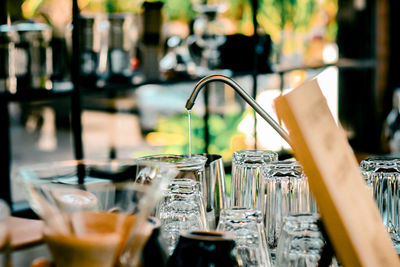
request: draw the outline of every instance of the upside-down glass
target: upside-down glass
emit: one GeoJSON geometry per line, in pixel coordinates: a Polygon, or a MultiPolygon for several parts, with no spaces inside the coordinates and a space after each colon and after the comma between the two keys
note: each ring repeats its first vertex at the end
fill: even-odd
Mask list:
{"type": "MultiPolygon", "coordinates": [[[[205,201],[205,205],[207,206],[207,199],[208,185],[206,176],[205,167],[207,161],[207,157],[200,155],[182,155],[162,154],[157,155],[153,155],[137,158],[138,169],[141,169],[140,164],[148,162],[158,162],[171,164],[178,170],[178,174],[172,179],[190,179],[199,182],[200,186],[200,190],[203,196],[203,200],[205,201]]],[[[143,183],[150,183],[150,180],[144,180],[140,178],[136,182],[143,183]]],[[[215,217],[215,213],[211,212],[207,215],[215,217]]],[[[210,218],[210,220],[216,218],[210,218]]]]}
{"type": "Polygon", "coordinates": [[[307,177],[306,177],[300,164],[295,161],[279,161],[269,164],[266,168],[263,174],[263,189],[265,193],[265,197],[264,222],[266,230],[267,240],[273,259],[281,230],[282,222],[284,217],[290,214],[302,212],[314,212],[317,210],[315,202],[309,189],[307,177]]]}
{"type": "MultiPolygon", "coordinates": [[[[207,158],[203,156],[199,155],[181,155],[163,154],[158,155],[153,155],[141,157],[137,159],[138,168],[140,169],[140,165],[149,162],[158,162],[167,163],[172,165],[178,170],[178,174],[173,179],[191,179],[200,183],[202,192],[206,191],[205,171],[204,169],[207,158]]],[[[144,183],[151,181],[146,181],[138,180],[137,182],[144,183]]]]}
{"type": "Polygon", "coordinates": [[[325,241],[320,231],[318,224],[319,217],[318,214],[308,213],[300,213],[298,214],[290,215],[284,218],[281,232],[276,253],[276,267],[313,267],[318,266],[318,263],[321,257],[321,253],[325,244],[325,241]]]}
{"type": "Polygon", "coordinates": [[[373,158],[362,161],[360,165],[363,175],[367,183],[371,188],[372,194],[376,203],[386,229],[389,234],[398,253],[400,253],[400,207],[399,203],[400,199],[400,160],[396,159],[373,158]]]}
{"type": "Polygon", "coordinates": [[[45,221],[44,236],[57,267],[70,266],[98,266],[111,267],[117,265],[121,254],[129,261],[121,262],[122,266],[137,266],[142,247],[153,230],[153,225],[148,222],[148,217],[154,209],[161,196],[161,190],[177,172],[171,165],[149,162],[143,170],[152,170],[144,174],[139,171],[140,176],[152,174],[152,185],[143,185],[135,183],[137,170],[135,160],[92,160],[83,160],[79,161],[67,161],[38,164],[22,167],[19,171],[19,178],[24,186],[31,208],[45,221]]]}
{"type": "Polygon", "coordinates": [[[236,243],[235,250],[238,256],[241,260],[243,266],[266,266],[264,267],[272,266],[268,248],[265,237],[263,221],[262,222],[263,217],[260,211],[252,208],[230,207],[232,208],[223,209],[220,214],[220,219],[217,230],[224,232],[227,232],[233,235],[236,243]]]}
{"type": "Polygon", "coordinates": [[[178,241],[180,235],[183,231],[204,230],[208,230],[206,218],[205,207],[202,195],[200,191],[200,186],[199,182],[188,179],[173,179],[168,187],[164,192],[163,197],[158,206],[156,216],[161,220],[161,235],[164,241],[166,249],[169,255],[172,254],[178,241]]]}
{"type": "Polygon", "coordinates": [[[266,165],[267,164],[278,160],[278,154],[272,151],[264,150],[241,150],[233,153],[232,162],[232,180],[231,185],[230,206],[254,208],[261,210],[263,209],[262,177],[262,173],[266,165]]]}
{"type": "Polygon", "coordinates": [[[6,267],[10,266],[10,258],[9,243],[10,239],[9,230],[9,222],[10,210],[8,205],[4,200],[0,199],[0,267],[6,267]]]}
{"type": "Polygon", "coordinates": [[[400,159],[393,158],[377,157],[372,157],[361,161],[360,163],[360,167],[361,173],[364,179],[367,186],[368,191],[372,197],[374,195],[373,190],[373,182],[371,179],[371,174],[375,172],[385,171],[385,172],[389,169],[399,169],[398,167],[400,163],[400,159]]]}

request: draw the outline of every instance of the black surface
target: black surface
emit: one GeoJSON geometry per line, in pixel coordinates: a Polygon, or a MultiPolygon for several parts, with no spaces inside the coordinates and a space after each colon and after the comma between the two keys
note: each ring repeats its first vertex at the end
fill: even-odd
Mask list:
{"type": "Polygon", "coordinates": [[[251,37],[239,34],[226,36],[226,41],[219,49],[221,62],[219,67],[222,69],[229,69],[236,73],[241,73],[245,72],[252,73],[255,71],[254,65],[258,66],[256,70],[258,74],[263,74],[272,72],[269,62],[269,58],[271,47],[271,40],[269,35],[259,35],[256,37],[251,36],[251,37]],[[256,42],[258,50],[257,52],[257,56],[254,55],[254,43],[256,42]]]}
{"type": "MultiPolygon", "coordinates": [[[[381,126],[379,121],[376,100],[375,69],[347,69],[339,68],[339,119],[342,125],[347,131],[352,133],[349,141],[354,150],[372,153],[379,153],[381,148],[380,142],[381,126]]],[[[375,15],[376,8],[375,1],[369,0],[365,2],[365,8],[361,9],[356,9],[353,1],[343,0],[339,0],[337,18],[338,27],[337,42],[339,50],[339,58],[362,59],[374,59],[376,46],[375,33],[376,24],[375,15]]]]}
{"type": "Polygon", "coordinates": [[[321,256],[317,266],[320,267],[329,267],[335,254],[332,243],[331,242],[324,226],[323,222],[319,219],[317,223],[321,232],[325,242],[321,252],[321,256]]]}
{"type": "Polygon", "coordinates": [[[173,253],[167,262],[167,266],[172,267],[172,266],[177,267],[207,267],[211,266],[218,267],[218,266],[223,267],[239,266],[234,255],[233,250],[236,243],[232,240],[213,240],[212,235],[215,233],[211,232],[201,234],[201,232],[196,232],[200,237],[180,235],[178,243],[173,253]]]}
{"type": "Polygon", "coordinates": [[[2,152],[2,159],[0,162],[0,175],[1,173],[0,182],[0,198],[4,199],[8,204],[11,208],[11,189],[10,168],[11,166],[10,161],[11,155],[9,125],[9,116],[8,103],[5,99],[0,97],[0,125],[2,125],[0,128],[0,148],[2,152]]]}
{"type": "Polygon", "coordinates": [[[7,24],[7,0],[1,0],[0,3],[0,25],[5,24],[7,24]]]}

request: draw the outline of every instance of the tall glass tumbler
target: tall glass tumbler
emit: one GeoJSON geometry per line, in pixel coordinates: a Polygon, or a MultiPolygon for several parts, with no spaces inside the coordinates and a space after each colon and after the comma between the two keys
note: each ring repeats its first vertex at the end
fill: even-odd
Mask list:
{"type": "Polygon", "coordinates": [[[254,266],[263,266],[265,267],[272,266],[268,248],[265,237],[262,212],[252,208],[230,207],[232,208],[223,209],[220,214],[220,219],[217,230],[232,234],[236,243],[235,249],[237,256],[241,259],[242,265],[247,267],[254,266]]]}
{"type": "Polygon", "coordinates": [[[183,231],[202,230],[208,230],[206,218],[205,207],[202,195],[200,191],[200,183],[189,179],[174,179],[164,192],[164,196],[158,206],[156,216],[161,220],[161,234],[167,251],[170,256],[173,252],[178,241],[180,235],[183,231]]]}
{"type": "Polygon", "coordinates": [[[373,160],[369,160],[369,165],[365,162],[361,163],[363,176],[368,178],[368,182],[372,187],[372,194],[376,203],[386,229],[390,236],[398,253],[400,253],[400,220],[399,216],[400,212],[400,207],[399,203],[400,199],[400,161],[397,159],[377,159],[373,160]]]}
{"type": "Polygon", "coordinates": [[[266,165],[267,164],[278,160],[278,155],[276,152],[265,150],[241,150],[233,153],[232,162],[232,178],[231,187],[230,206],[254,208],[261,210],[263,209],[262,173],[266,165]]]}
{"type": "Polygon", "coordinates": [[[281,232],[282,221],[284,217],[290,214],[304,212],[314,212],[317,210],[315,201],[309,189],[308,180],[304,173],[300,164],[295,161],[278,161],[267,166],[263,174],[263,189],[265,193],[264,223],[266,228],[267,241],[273,258],[274,257],[278,239],[281,232]]]}
{"type": "MultiPolygon", "coordinates": [[[[281,235],[280,236],[277,249],[276,262],[275,266],[280,267],[314,267],[318,265],[325,242],[322,234],[319,229],[318,222],[319,218],[318,214],[308,213],[300,213],[298,214],[290,215],[284,218],[281,235]]],[[[338,266],[335,257],[332,261],[330,266],[338,266]]]]}

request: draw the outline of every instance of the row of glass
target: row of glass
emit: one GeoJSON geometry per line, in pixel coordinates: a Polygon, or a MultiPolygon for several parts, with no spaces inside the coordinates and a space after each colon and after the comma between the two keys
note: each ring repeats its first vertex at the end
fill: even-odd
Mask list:
{"type": "Polygon", "coordinates": [[[145,157],[138,160],[138,164],[144,160],[152,161],[156,160],[173,162],[180,171],[178,176],[172,180],[157,209],[156,215],[161,221],[161,234],[166,244],[168,252],[171,256],[182,232],[193,230],[216,230],[233,234],[236,245],[235,250],[237,255],[245,266],[271,266],[276,258],[276,266],[296,266],[302,262],[308,262],[306,266],[315,266],[318,262],[324,241],[317,224],[318,218],[316,205],[308,186],[307,178],[298,162],[292,161],[279,161],[276,153],[271,151],[255,150],[246,150],[233,153],[232,166],[232,177],[230,197],[223,208],[214,224],[208,219],[208,212],[215,213],[205,199],[204,194],[207,190],[209,180],[204,173],[205,158],[198,155],[187,157],[166,155],[145,157]],[[294,244],[278,245],[289,242],[294,244]]]}
{"type": "MultiPolygon", "coordinates": [[[[232,161],[232,176],[230,196],[225,190],[222,158],[205,155],[163,155],[149,156],[127,161],[79,161],[47,163],[37,166],[26,166],[19,171],[20,180],[24,184],[31,207],[45,222],[46,226],[44,235],[58,266],[81,266],[84,258],[89,266],[115,266],[115,259],[121,259],[121,266],[130,266],[139,251],[141,237],[150,235],[153,229],[159,229],[162,250],[167,252],[167,258],[177,258],[176,251],[186,232],[199,230],[211,233],[215,230],[229,234],[236,243],[234,250],[238,261],[244,266],[316,266],[326,243],[321,232],[317,207],[308,185],[308,179],[297,161],[280,161],[276,152],[258,150],[246,150],[233,153],[232,161]],[[148,216],[156,216],[161,224],[147,221],[148,216]],[[105,259],[96,257],[90,255],[103,255],[105,259]],[[75,265],[73,256],[78,255],[75,265]]],[[[399,199],[400,163],[399,159],[383,159],[375,158],[363,161],[360,166],[367,185],[377,204],[385,225],[397,248],[400,240],[399,199]]],[[[333,261],[333,267],[338,263],[333,261]]]]}
{"type": "Polygon", "coordinates": [[[400,212],[400,160],[395,158],[372,157],[365,160],[361,161],[360,166],[361,171],[366,183],[368,191],[375,201],[380,214],[383,220],[384,225],[392,240],[395,248],[398,254],[400,253],[400,220],[399,216],[400,212]]]}

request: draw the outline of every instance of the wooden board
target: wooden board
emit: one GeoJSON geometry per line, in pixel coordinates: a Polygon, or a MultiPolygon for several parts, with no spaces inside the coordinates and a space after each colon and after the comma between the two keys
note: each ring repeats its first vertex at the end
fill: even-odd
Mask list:
{"type": "Polygon", "coordinates": [[[278,97],[275,101],[275,107],[279,118],[285,125],[289,132],[292,147],[296,157],[301,163],[309,179],[310,187],[316,199],[323,222],[341,263],[345,266],[400,266],[399,260],[388,234],[384,228],[383,223],[373,199],[369,195],[358,167],[358,163],[348,142],[343,129],[337,126],[319,86],[315,79],[304,84],[285,95],[278,97]]]}
{"type": "Polygon", "coordinates": [[[36,245],[43,243],[43,234],[42,234],[44,223],[40,220],[36,220],[14,217],[10,217],[10,231],[11,249],[16,250],[36,245]]]}

